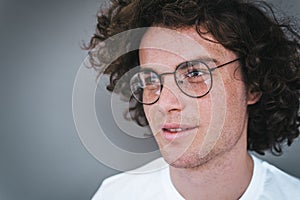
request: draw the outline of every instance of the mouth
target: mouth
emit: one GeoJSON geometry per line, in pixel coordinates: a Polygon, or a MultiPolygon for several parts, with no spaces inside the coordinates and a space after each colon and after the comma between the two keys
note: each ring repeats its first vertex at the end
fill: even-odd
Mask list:
{"type": "Polygon", "coordinates": [[[194,129],[192,128],[163,128],[161,129],[165,132],[168,132],[172,134],[176,134],[176,133],[189,130],[194,129]]]}
{"type": "Polygon", "coordinates": [[[199,127],[197,126],[182,125],[172,124],[167,124],[163,126],[161,130],[162,130],[162,134],[163,138],[169,141],[173,141],[174,139],[184,137],[192,133],[192,129],[193,130],[199,127]]]}

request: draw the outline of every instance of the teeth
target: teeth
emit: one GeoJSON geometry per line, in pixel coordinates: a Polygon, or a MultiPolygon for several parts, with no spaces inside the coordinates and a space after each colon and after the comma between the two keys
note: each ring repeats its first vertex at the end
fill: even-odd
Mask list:
{"type": "Polygon", "coordinates": [[[172,128],[170,129],[166,129],[167,131],[172,132],[179,132],[184,130],[181,128],[172,128]]]}

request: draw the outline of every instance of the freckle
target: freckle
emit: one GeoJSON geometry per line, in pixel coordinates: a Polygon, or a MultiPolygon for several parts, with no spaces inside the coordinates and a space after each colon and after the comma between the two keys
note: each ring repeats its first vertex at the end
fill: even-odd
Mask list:
{"type": "Polygon", "coordinates": [[[258,63],[260,63],[260,59],[258,58],[257,58],[254,60],[258,63]]]}

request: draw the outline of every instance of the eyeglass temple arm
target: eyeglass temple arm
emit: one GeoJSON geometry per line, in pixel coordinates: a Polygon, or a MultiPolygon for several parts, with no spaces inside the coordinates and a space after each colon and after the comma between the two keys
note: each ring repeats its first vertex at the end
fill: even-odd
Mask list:
{"type": "Polygon", "coordinates": [[[214,71],[214,70],[222,67],[226,65],[230,64],[239,60],[240,60],[240,58],[236,58],[238,59],[235,59],[226,63],[220,65],[213,68],[212,67],[210,71],[214,71]]]}

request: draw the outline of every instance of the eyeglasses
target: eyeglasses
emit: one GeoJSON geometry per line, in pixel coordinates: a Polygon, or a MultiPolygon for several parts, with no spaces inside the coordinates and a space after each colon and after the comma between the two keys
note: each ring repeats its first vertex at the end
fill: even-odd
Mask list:
{"type": "Polygon", "coordinates": [[[130,80],[130,86],[131,92],[134,98],[139,102],[146,105],[150,105],[155,103],[158,101],[163,87],[162,76],[173,74],[176,83],[179,89],[186,95],[193,98],[200,98],[206,95],[210,92],[213,83],[212,74],[214,70],[237,61],[240,59],[238,57],[237,59],[230,61],[220,65],[213,68],[209,68],[207,64],[203,60],[199,60],[187,61],[182,63],[177,66],[174,72],[170,72],[159,74],[154,71],[150,69],[143,69],[133,75],[130,80]]]}

